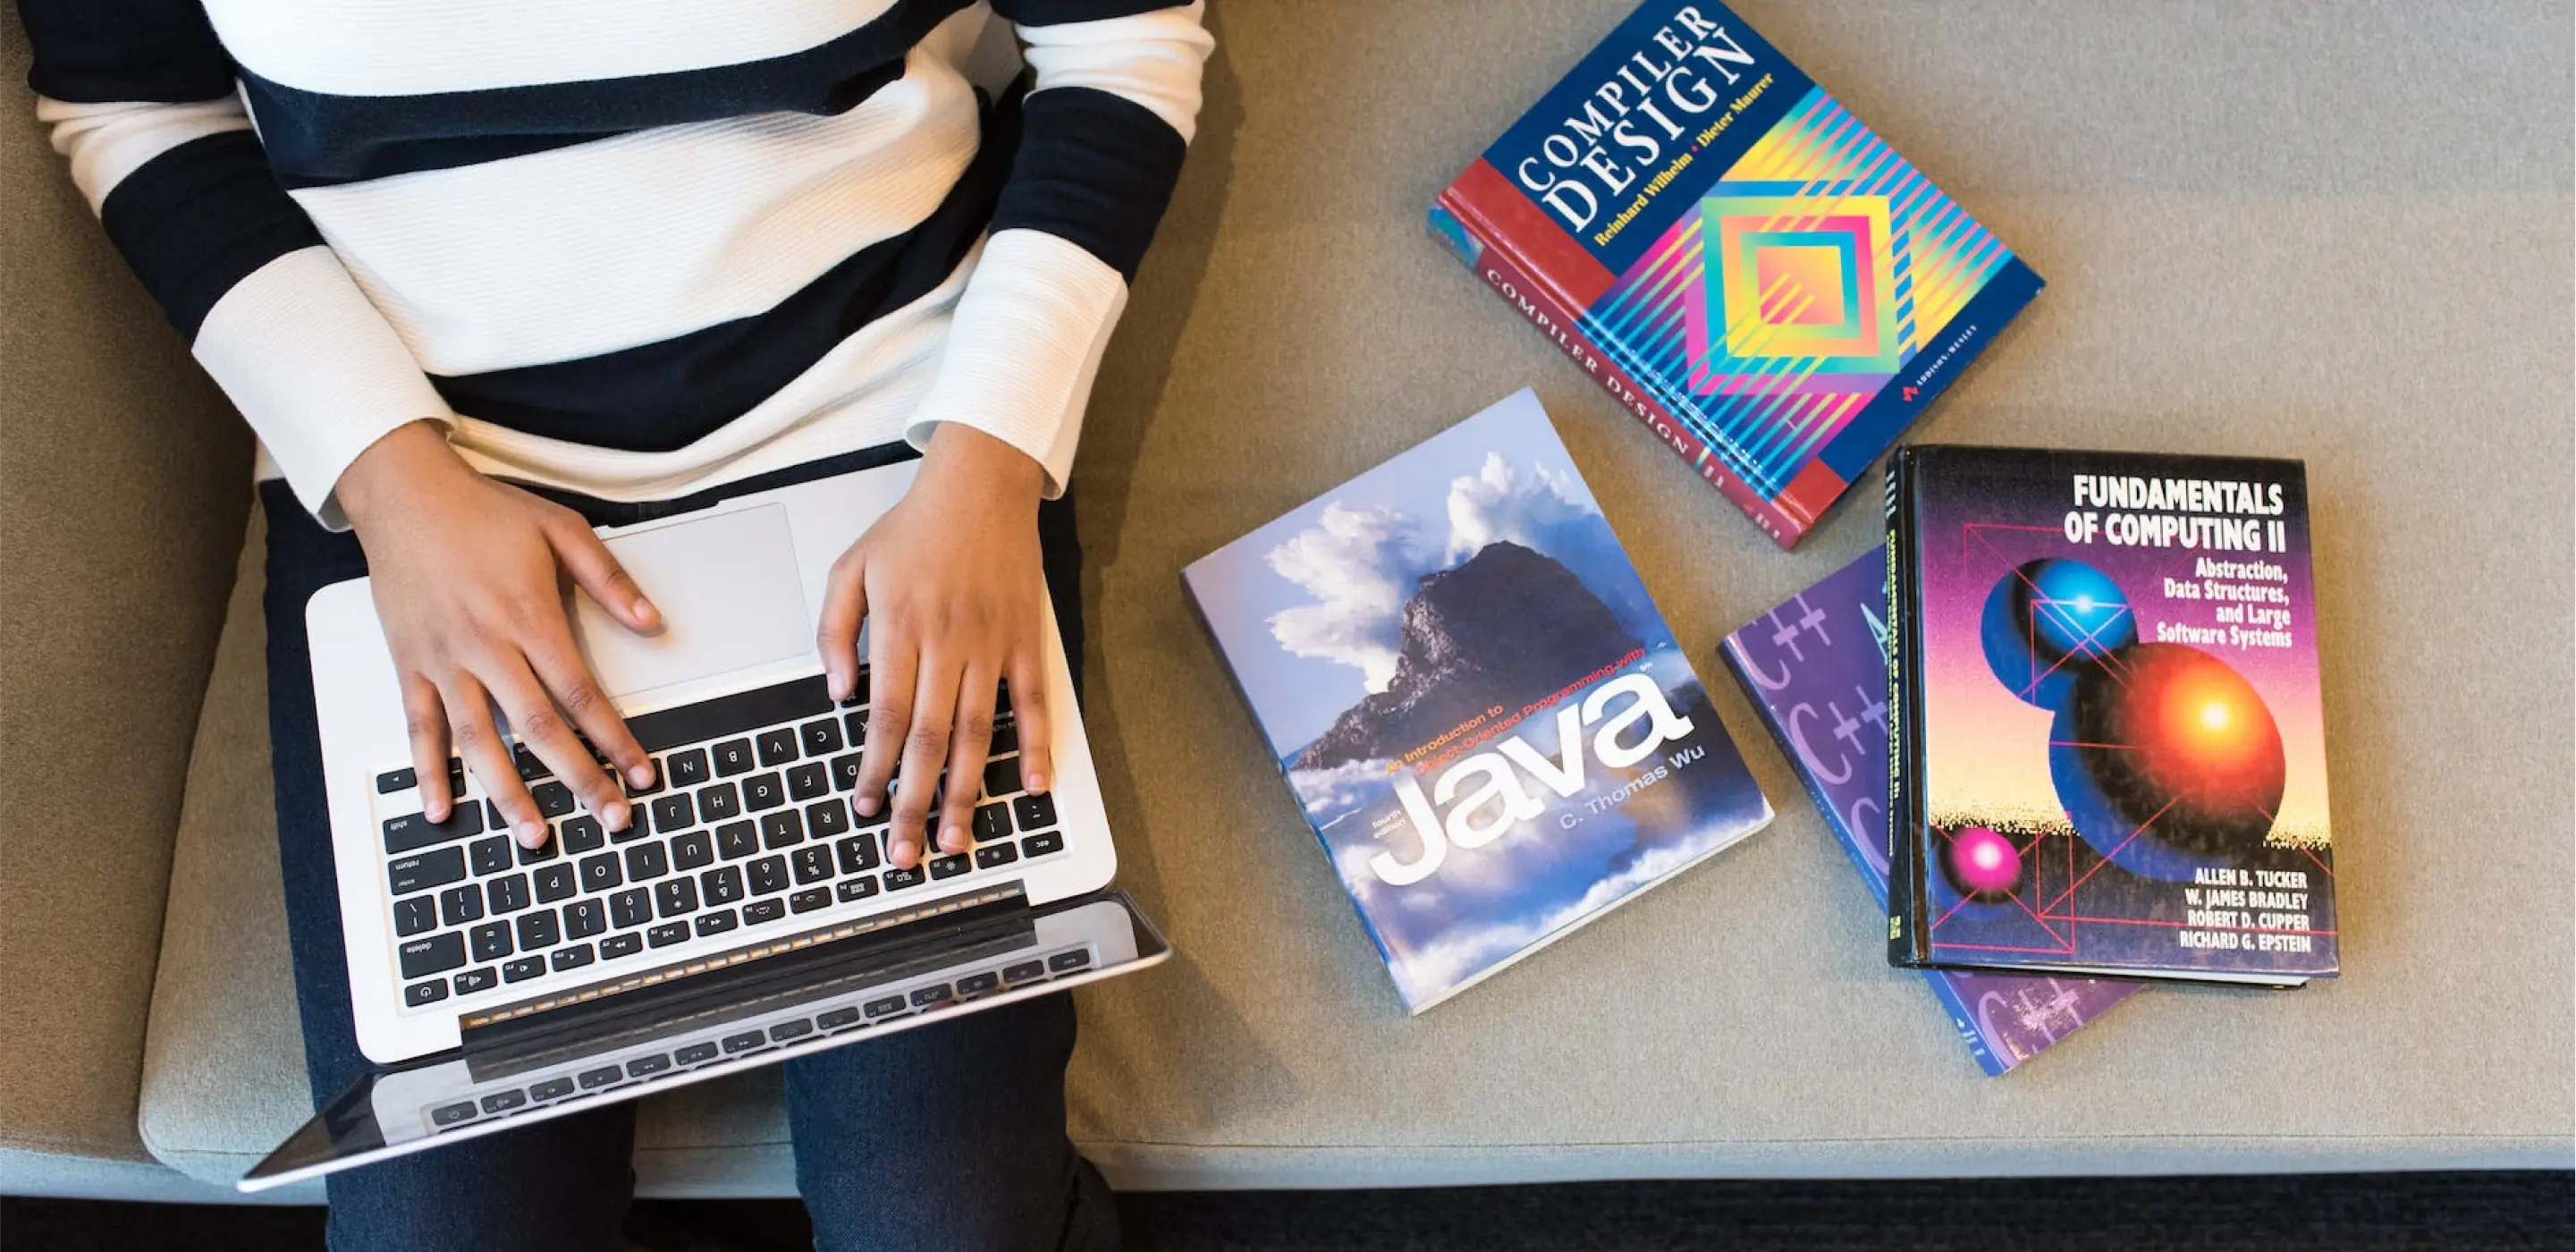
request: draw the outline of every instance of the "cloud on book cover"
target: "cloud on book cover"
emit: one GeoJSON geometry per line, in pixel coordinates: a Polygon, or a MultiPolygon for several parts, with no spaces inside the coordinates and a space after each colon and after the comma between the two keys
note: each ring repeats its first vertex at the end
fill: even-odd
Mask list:
{"type": "MultiPolygon", "coordinates": [[[[1444,930],[1428,942],[1398,953],[1398,976],[1421,988],[1444,988],[1485,970],[1488,966],[1596,913],[1712,851],[1709,845],[1691,842],[1639,846],[1615,871],[1596,880],[1579,898],[1516,918],[1444,930]]],[[[1402,902],[1409,910],[1438,907],[1438,902],[1407,891],[1402,902]]]]}
{"type": "Polygon", "coordinates": [[[1394,676],[1402,639],[1402,609],[1423,577],[1458,564],[1494,542],[1509,540],[1556,559],[1579,572],[1596,567],[1602,543],[1616,547],[1600,514],[1578,482],[1535,464],[1516,469],[1500,452],[1489,452],[1477,472],[1452,479],[1445,499],[1446,528],[1387,507],[1354,508],[1335,501],[1322,508],[1315,525],[1297,533],[1265,554],[1266,565],[1317,601],[1283,610],[1267,618],[1272,636],[1288,653],[1359,668],[1367,692],[1383,692],[1394,676]]]}

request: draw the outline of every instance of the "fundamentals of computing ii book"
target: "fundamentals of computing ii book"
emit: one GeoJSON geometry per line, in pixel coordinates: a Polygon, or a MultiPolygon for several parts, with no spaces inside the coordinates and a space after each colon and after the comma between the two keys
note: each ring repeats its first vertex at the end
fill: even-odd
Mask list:
{"type": "Polygon", "coordinates": [[[2035,272],[1737,16],[1712,0],[1647,0],[1444,190],[1429,215],[1433,233],[1782,546],[1790,547],[2043,285],[2035,272]]]}
{"type": "Polygon", "coordinates": [[[1898,964],[2290,985],[2338,973],[2339,940],[2304,469],[2296,460],[1909,445],[1888,469],[1892,706],[1890,959],[1898,964]]]}
{"type": "MultiPolygon", "coordinates": [[[[1882,913],[1887,901],[1887,706],[1886,553],[1882,545],[1726,637],[1722,653],[1849,856],[1882,913]]],[[[1990,1075],[2001,1075],[2062,1039],[2141,987],[2139,983],[2075,977],[1999,975],[1925,969],[1923,977],[1948,1011],[1976,1061],[1990,1075]]],[[[1875,951],[1877,922],[1854,930],[1875,951]]]]}
{"type": "Polygon", "coordinates": [[[1695,675],[1534,395],[1526,389],[1187,567],[1182,579],[1288,784],[1411,1011],[1418,1013],[1761,828],[1773,815],[1695,675]]]}

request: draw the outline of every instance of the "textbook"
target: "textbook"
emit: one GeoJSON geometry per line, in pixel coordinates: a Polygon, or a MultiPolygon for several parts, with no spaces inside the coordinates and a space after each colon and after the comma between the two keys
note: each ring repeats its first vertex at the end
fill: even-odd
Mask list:
{"type": "Polygon", "coordinates": [[[1647,0],[1445,189],[1428,215],[1432,233],[1785,549],[1792,546],[2043,286],[2033,271],[1741,19],[1713,0],[1647,0]]]}
{"type": "Polygon", "coordinates": [[[1533,392],[1525,389],[1185,568],[1183,585],[1410,1012],[1421,1012],[1762,828],[1773,812],[1533,392]]]}
{"type": "MultiPolygon", "coordinates": [[[[1722,644],[1724,657],[1849,856],[1882,913],[1887,902],[1887,710],[1886,551],[1882,545],[1733,633],[1722,644]]],[[[1945,1007],[1978,1064],[1989,1075],[2003,1075],[2141,988],[2137,982],[2069,977],[1996,975],[1924,969],[1923,977],[1945,1007]]]]}
{"type": "Polygon", "coordinates": [[[2303,465],[2291,460],[1914,445],[1898,450],[1887,472],[1891,669],[1890,960],[1901,965],[2293,986],[2339,972],[2335,880],[2303,465]]]}

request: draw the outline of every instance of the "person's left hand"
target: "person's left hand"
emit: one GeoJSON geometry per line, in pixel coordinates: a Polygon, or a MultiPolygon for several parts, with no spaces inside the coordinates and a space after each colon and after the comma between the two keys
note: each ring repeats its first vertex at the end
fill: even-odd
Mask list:
{"type": "Polygon", "coordinates": [[[853,807],[864,820],[882,811],[889,780],[898,778],[886,840],[888,860],[901,869],[920,862],[925,834],[933,831],[942,852],[966,851],[994,723],[998,684],[1008,684],[1026,790],[1044,793],[1049,782],[1043,603],[1046,592],[1035,519],[1045,477],[1036,460],[978,429],[951,422],[935,430],[913,486],[832,567],[817,639],[834,699],[855,695],[861,672],[856,646],[862,620],[868,624],[866,737],[853,807]],[[950,780],[934,824],[929,808],[944,768],[950,780]]]}

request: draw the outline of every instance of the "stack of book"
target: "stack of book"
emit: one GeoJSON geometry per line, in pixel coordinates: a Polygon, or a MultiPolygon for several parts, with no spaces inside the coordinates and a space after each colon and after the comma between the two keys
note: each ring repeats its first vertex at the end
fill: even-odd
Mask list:
{"type": "MultiPolygon", "coordinates": [[[[1887,542],[1729,636],[1720,649],[1881,908],[1855,917],[1854,939],[1923,974],[1987,1073],[2003,1074],[2155,980],[2294,986],[2338,972],[2338,952],[2303,471],[2296,461],[1916,445],[1897,449],[1886,472],[1887,542]]],[[[1692,668],[1532,394],[1524,391],[1188,568],[1183,582],[1409,1010],[1419,1012],[1759,830],[1772,815],[1692,668]]],[[[2043,287],[2033,270],[1736,15],[1707,0],[1648,0],[1438,195],[1432,234],[1784,550],[1795,545],[2043,287]]]]}

